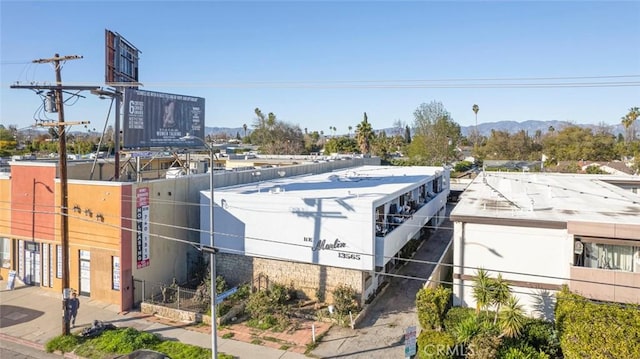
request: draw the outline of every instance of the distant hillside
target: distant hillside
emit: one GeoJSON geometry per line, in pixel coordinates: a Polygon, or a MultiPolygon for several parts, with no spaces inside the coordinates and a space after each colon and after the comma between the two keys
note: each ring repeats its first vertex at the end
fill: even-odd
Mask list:
{"type": "MultiPolygon", "coordinates": [[[[239,133],[241,137],[245,136],[244,128],[240,127],[239,128],[217,127],[205,127],[205,136],[208,135],[219,135],[223,133],[229,136],[230,137],[234,137],[239,133]]],[[[252,129],[251,128],[247,128],[247,135],[251,133],[252,129]]]]}
{"type": "MultiPolygon", "coordinates": [[[[514,133],[524,130],[532,137],[539,129],[543,134],[548,132],[551,125],[557,131],[565,127],[575,125],[577,126],[590,128],[594,130],[600,126],[595,125],[583,124],[575,124],[563,121],[538,121],[532,120],[530,121],[519,122],[513,121],[503,121],[478,124],[478,131],[484,136],[489,136],[492,130],[503,131],[514,133]]],[[[610,126],[611,132],[615,135],[625,132],[622,124],[610,126]]],[[[466,126],[461,128],[461,133],[465,136],[472,132],[475,126],[466,126]]]]}

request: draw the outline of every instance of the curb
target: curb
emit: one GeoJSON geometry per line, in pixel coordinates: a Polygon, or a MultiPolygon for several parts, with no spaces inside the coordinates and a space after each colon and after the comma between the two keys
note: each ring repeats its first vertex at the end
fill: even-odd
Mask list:
{"type": "MultiPolygon", "coordinates": [[[[44,345],[39,343],[34,342],[20,338],[8,335],[4,333],[0,333],[0,340],[2,340],[29,347],[36,349],[43,352],[46,352],[44,345]]],[[[73,359],[86,359],[73,353],[63,353],[59,351],[54,351],[53,354],[58,354],[64,358],[73,359]]]]}
{"type": "Polygon", "coordinates": [[[40,351],[45,351],[45,349],[44,345],[34,342],[17,337],[15,337],[8,335],[4,333],[0,333],[0,340],[4,340],[15,343],[20,345],[27,346],[40,351]]]}

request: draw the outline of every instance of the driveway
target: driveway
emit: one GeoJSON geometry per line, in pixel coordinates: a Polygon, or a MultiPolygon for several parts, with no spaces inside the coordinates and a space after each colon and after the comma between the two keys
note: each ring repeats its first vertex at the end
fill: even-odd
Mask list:
{"type": "MultiPolygon", "coordinates": [[[[404,358],[404,333],[407,327],[415,326],[419,329],[415,305],[415,295],[430,275],[435,266],[431,264],[415,262],[408,262],[396,275],[392,277],[386,289],[371,303],[365,318],[355,330],[334,325],[323,338],[316,349],[312,351],[312,355],[321,358],[404,358]],[[405,278],[412,277],[417,279],[405,278]]],[[[454,205],[447,205],[447,218],[442,224],[418,250],[413,258],[417,260],[434,262],[438,261],[452,238],[453,228],[448,216],[454,205]]]]}

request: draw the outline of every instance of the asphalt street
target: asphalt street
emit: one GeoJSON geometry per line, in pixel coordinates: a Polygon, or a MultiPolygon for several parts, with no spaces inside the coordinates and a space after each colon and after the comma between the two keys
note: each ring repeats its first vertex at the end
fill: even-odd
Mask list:
{"type": "Polygon", "coordinates": [[[60,355],[52,354],[47,353],[33,347],[19,344],[14,342],[4,340],[0,340],[0,358],[5,359],[59,359],[62,357],[60,355]]]}

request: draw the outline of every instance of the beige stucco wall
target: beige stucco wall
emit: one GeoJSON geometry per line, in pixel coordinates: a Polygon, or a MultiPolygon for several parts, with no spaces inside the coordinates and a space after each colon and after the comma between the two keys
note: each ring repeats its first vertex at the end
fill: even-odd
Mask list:
{"type": "Polygon", "coordinates": [[[136,256],[137,250],[135,223],[133,225],[134,231],[131,244],[133,273],[134,278],[154,283],[168,283],[174,278],[181,284],[189,280],[190,262],[195,261],[197,257],[203,255],[189,242],[198,243],[199,239],[199,191],[208,189],[208,176],[189,176],[172,179],[164,179],[139,183],[135,184],[132,190],[131,207],[132,218],[135,222],[136,210],[136,189],[145,187],[149,188],[149,224],[150,266],[138,269],[136,256]]]}

